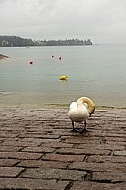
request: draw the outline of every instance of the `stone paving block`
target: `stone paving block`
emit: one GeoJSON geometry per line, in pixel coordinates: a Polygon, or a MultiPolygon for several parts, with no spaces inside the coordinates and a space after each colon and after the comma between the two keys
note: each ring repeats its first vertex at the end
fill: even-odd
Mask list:
{"type": "Polygon", "coordinates": [[[125,137],[121,137],[115,136],[116,137],[108,136],[107,135],[105,136],[104,137],[106,141],[108,145],[108,142],[110,144],[114,144],[112,143],[116,144],[120,145],[124,145],[124,141],[125,143],[126,141],[125,137]],[[119,143],[120,144],[118,144],[118,143],[119,143]]]}
{"type": "Polygon", "coordinates": [[[114,182],[126,182],[126,172],[120,171],[113,171],[109,172],[103,171],[105,172],[93,172],[92,175],[92,180],[95,181],[108,181],[113,183],[114,182]]]}
{"type": "Polygon", "coordinates": [[[29,179],[23,178],[0,178],[0,189],[28,189],[33,190],[37,189],[37,190],[41,189],[42,190],[64,190],[68,183],[68,181],[58,181],[58,182],[55,180],[51,180],[35,179],[31,179],[27,178],[29,179]]]}
{"type": "Polygon", "coordinates": [[[17,166],[28,168],[38,168],[36,167],[43,168],[56,168],[57,169],[58,168],[63,169],[67,168],[67,164],[68,166],[67,162],[62,162],[54,161],[50,161],[36,160],[22,160],[17,166]]]}
{"type": "Polygon", "coordinates": [[[54,148],[39,146],[40,147],[35,147],[31,146],[33,147],[27,147],[21,150],[24,152],[35,152],[38,153],[36,152],[41,153],[50,153],[54,152],[55,149],[54,148]]]}
{"type": "Polygon", "coordinates": [[[53,134],[55,135],[51,134],[52,135],[48,134],[42,134],[41,132],[35,133],[36,132],[30,133],[27,132],[26,134],[22,134],[17,137],[22,138],[24,137],[27,138],[33,137],[34,138],[50,139],[59,139],[60,137],[60,135],[57,135],[53,134]]]}
{"type": "Polygon", "coordinates": [[[3,146],[11,146],[16,147],[14,146],[19,147],[34,146],[40,146],[42,142],[42,140],[41,139],[29,138],[24,138],[22,139],[18,138],[14,138],[12,139],[11,137],[10,139],[6,139],[0,144],[3,146]]]}
{"type": "Polygon", "coordinates": [[[106,183],[102,182],[104,183],[89,182],[85,181],[86,182],[75,182],[74,185],[69,189],[72,190],[125,190],[126,188],[126,183],[118,183],[114,184],[106,183]]]}
{"type": "Polygon", "coordinates": [[[61,148],[56,151],[56,153],[63,154],[70,154],[81,155],[85,154],[84,155],[88,154],[88,155],[92,154],[99,155],[109,155],[111,151],[109,150],[103,150],[105,149],[101,150],[97,149],[93,147],[90,147],[86,148],[86,147],[81,149],[77,148],[61,148]]]}
{"type": "Polygon", "coordinates": [[[16,159],[0,159],[0,167],[2,167],[3,165],[3,167],[7,166],[8,167],[16,165],[19,161],[16,159]]]}
{"type": "Polygon", "coordinates": [[[0,137],[0,144],[6,139],[4,137],[0,137]]]}
{"type": "Polygon", "coordinates": [[[42,158],[42,160],[47,160],[56,161],[67,162],[82,161],[83,161],[85,156],[83,155],[68,155],[58,154],[52,153],[48,154],[49,153],[45,154],[42,158]]]}
{"type": "Polygon", "coordinates": [[[126,157],[124,156],[117,156],[109,155],[111,156],[101,155],[88,155],[87,157],[86,155],[86,159],[85,157],[86,162],[93,163],[109,163],[107,162],[114,163],[124,163],[125,165],[126,161],[126,157]]]}
{"type": "Polygon", "coordinates": [[[43,154],[39,153],[35,153],[21,152],[0,152],[0,158],[12,158],[13,160],[13,158],[21,160],[24,159],[31,159],[35,160],[40,158],[43,154]]]}
{"type": "MultiPolygon", "coordinates": [[[[4,190],[5,188],[6,190],[6,184],[7,186],[9,179],[10,181],[10,178],[2,177],[0,177],[0,189],[4,190]]],[[[12,177],[11,179],[13,179],[12,177]]]]}
{"type": "Polygon", "coordinates": [[[99,137],[89,137],[91,136],[87,137],[83,135],[79,136],[80,135],[75,136],[75,135],[71,137],[65,137],[67,136],[60,137],[65,141],[63,142],[67,143],[71,144],[69,143],[76,144],[86,144],[90,143],[90,145],[93,141],[94,143],[95,144],[99,144],[101,140],[101,138],[99,137]]]}
{"type": "Polygon", "coordinates": [[[46,144],[51,143],[57,143],[57,144],[62,140],[60,139],[50,139],[46,138],[48,139],[41,139],[41,144],[45,144],[46,147],[46,144]]]}
{"type": "MultiPolygon", "coordinates": [[[[69,135],[70,129],[63,129],[59,128],[60,126],[60,124],[58,124],[57,129],[55,129],[51,130],[51,132],[54,136],[54,134],[57,135],[69,135]]],[[[65,121],[65,123],[66,123],[66,122],[65,121]]],[[[56,125],[55,124],[55,126],[56,126],[56,125]]],[[[50,133],[50,132],[49,131],[49,133],[50,133]]]]}
{"type": "Polygon", "coordinates": [[[56,141],[51,142],[47,142],[47,141],[41,145],[43,146],[41,147],[45,147],[58,148],[63,148],[61,147],[66,148],[71,148],[75,145],[71,144],[70,144],[62,142],[56,142],[58,141],[54,142],[56,141]]]}
{"type": "Polygon", "coordinates": [[[0,146],[0,152],[16,152],[20,150],[21,149],[23,148],[21,147],[17,146],[19,147],[15,146],[0,146]]]}
{"type": "Polygon", "coordinates": [[[110,131],[106,131],[103,133],[102,131],[101,136],[114,137],[121,138],[125,138],[126,133],[125,132],[119,133],[118,131],[118,134],[115,130],[113,133],[111,133],[112,129],[110,131]]]}
{"type": "Polygon", "coordinates": [[[69,166],[70,169],[77,169],[77,170],[81,168],[81,170],[84,169],[82,170],[89,171],[93,171],[91,172],[96,171],[101,171],[105,172],[106,171],[111,171],[109,172],[113,171],[117,171],[115,172],[119,171],[119,173],[121,169],[122,172],[125,172],[126,168],[124,165],[125,164],[115,163],[106,162],[102,163],[96,163],[80,162],[73,162],[75,163],[71,163],[69,166]]]}
{"type": "Polygon", "coordinates": [[[0,137],[11,138],[9,137],[13,138],[17,137],[19,134],[19,132],[16,133],[15,131],[14,133],[7,131],[1,131],[0,136],[0,137]]]}
{"type": "Polygon", "coordinates": [[[0,177],[15,177],[19,175],[23,170],[24,172],[24,168],[19,167],[21,168],[13,167],[0,167],[0,177]]]}
{"type": "Polygon", "coordinates": [[[126,140],[123,138],[118,138],[114,137],[116,138],[108,137],[104,137],[104,139],[106,142],[106,144],[117,145],[118,143],[119,147],[121,144],[121,146],[125,146],[126,142],[126,140]]]}
{"type": "Polygon", "coordinates": [[[22,173],[20,177],[30,178],[34,178],[49,179],[47,180],[51,179],[66,180],[72,180],[76,181],[77,180],[81,180],[85,178],[83,177],[85,177],[87,173],[85,171],[69,170],[58,169],[44,168],[39,168],[35,169],[27,169],[22,173]]]}
{"type": "Polygon", "coordinates": [[[94,148],[96,150],[112,150],[114,151],[117,150],[115,151],[120,150],[125,150],[125,146],[124,145],[120,146],[122,145],[118,146],[115,144],[116,145],[110,144],[105,144],[101,143],[103,144],[81,144],[76,147],[80,149],[82,148],[86,149],[84,148],[92,148],[93,149],[94,148]]]}
{"type": "Polygon", "coordinates": [[[114,151],[114,155],[117,156],[126,156],[126,150],[122,150],[124,151],[114,151]]]}

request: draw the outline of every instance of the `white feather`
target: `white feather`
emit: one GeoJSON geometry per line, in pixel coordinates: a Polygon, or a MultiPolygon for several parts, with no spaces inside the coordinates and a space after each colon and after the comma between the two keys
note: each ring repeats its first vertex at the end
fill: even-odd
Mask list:
{"type": "Polygon", "coordinates": [[[89,117],[89,113],[86,105],[85,104],[77,105],[77,102],[72,102],[70,105],[70,109],[68,113],[69,118],[73,121],[78,122],[87,121],[85,120],[89,117]]]}

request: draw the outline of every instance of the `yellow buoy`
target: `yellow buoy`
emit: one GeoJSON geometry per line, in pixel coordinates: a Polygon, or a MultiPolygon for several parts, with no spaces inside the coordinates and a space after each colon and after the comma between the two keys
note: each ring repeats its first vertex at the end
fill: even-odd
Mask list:
{"type": "Polygon", "coordinates": [[[67,80],[68,76],[64,75],[60,77],[60,80],[67,80]]]}

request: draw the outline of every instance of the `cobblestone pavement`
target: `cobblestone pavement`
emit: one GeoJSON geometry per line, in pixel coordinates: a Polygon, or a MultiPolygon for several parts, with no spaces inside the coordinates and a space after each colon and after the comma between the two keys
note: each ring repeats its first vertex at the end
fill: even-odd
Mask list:
{"type": "MultiPolygon", "coordinates": [[[[94,115],[87,121],[88,132],[85,134],[76,134],[70,133],[71,127],[71,123],[67,115],[67,109],[63,108],[59,109],[31,108],[11,108],[0,108],[0,185],[0,189],[32,189],[55,190],[122,190],[126,190],[126,109],[102,109],[104,110],[97,109],[94,115]]],[[[76,127],[82,127],[82,123],[81,125],[76,125],[76,127]]]]}

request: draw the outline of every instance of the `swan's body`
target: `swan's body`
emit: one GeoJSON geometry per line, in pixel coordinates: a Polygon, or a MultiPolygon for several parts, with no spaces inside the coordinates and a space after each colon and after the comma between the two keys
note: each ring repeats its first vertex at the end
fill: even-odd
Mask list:
{"type": "Polygon", "coordinates": [[[68,115],[72,122],[73,130],[71,131],[76,132],[76,131],[74,127],[74,122],[83,122],[84,120],[85,126],[84,124],[84,129],[80,132],[83,133],[81,132],[86,132],[86,121],[89,116],[91,116],[91,115],[95,110],[95,105],[92,100],[86,97],[82,97],[80,98],[75,102],[73,102],[70,104],[70,108],[68,114],[68,115]]]}

